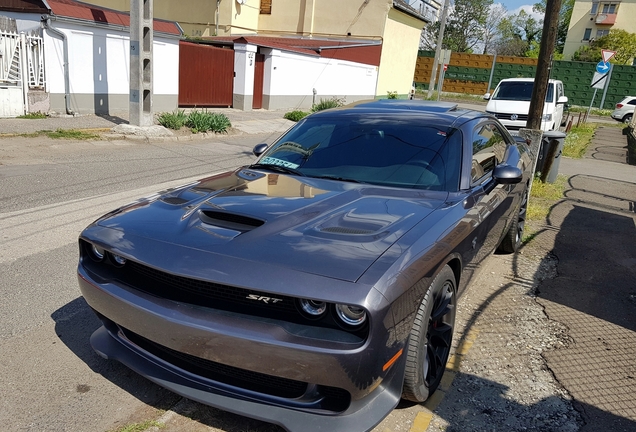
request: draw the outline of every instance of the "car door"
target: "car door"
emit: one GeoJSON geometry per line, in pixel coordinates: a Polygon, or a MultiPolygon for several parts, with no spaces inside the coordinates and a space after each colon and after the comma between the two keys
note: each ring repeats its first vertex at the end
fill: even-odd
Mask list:
{"type": "Polygon", "coordinates": [[[509,135],[503,132],[495,122],[488,120],[478,124],[473,128],[472,143],[471,181],[469,198],[466,202],[472,207],[468,212],[469,217],[473,220],[476,225],[472,235],[472,243],[474,254],[470,259],[479,262],[493,251],[498,245],[503,235],[512,211],[513,200],[510,194],[514,185],[495,184],[493,176],[494,168],[501,163],[508,146],[512,144],[509,135]]]}

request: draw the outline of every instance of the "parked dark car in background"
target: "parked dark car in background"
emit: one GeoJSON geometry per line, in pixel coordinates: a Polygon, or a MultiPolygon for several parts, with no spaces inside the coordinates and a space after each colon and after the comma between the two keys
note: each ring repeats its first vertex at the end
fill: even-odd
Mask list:
{"type": "Polygon", "coordinates": [[[469,283],[471,269],[495,249],[510,253],[518,248],[524,228],[531,159],[525,143],[514,140],[496,118],[484,113],[459,109],[453,104],[381,99],[309,115],[272,144],[255,146],[258,162],[135,202],[103,216],[81,232],[78,279],[82,293],[103,324],[90,338],[94,350],[105,358],[118,360],[159,385],[199,402],[280,425],[291,431],[368,431],[389,414],[402,397],[419,403],[427,399],[440,383],[451,348],[457,298],[469,283]]]}

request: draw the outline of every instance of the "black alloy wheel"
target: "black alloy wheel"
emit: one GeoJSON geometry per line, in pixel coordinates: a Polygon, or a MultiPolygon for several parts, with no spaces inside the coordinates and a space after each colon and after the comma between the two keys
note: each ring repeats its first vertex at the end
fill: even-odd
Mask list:
{"type": "Polygon", "coordinates": [[[454,272],[446,265],[432,283],[419,307],[409,339],[402,398],[415,402],[423,402],[436,390],[443,376],[450,353],[455,322],[456,306],[456,285],[454,272]]]}

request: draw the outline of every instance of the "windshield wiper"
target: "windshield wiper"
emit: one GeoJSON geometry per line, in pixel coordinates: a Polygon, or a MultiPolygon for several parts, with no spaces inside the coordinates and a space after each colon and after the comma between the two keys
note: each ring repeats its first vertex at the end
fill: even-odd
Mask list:
{"type": "Polygon", "coordinates": [[[252,164],[247,167],[253,169],[263,169],[282,173],[291,174],[299,176],[304,176],[306,175],[296,169],[280,165],[271,164],[255,163],[257,164],[252,164]]]}
{"type": "Polygon", "coordinates": [[[313,178],[324,179],[335,180],[340,181],[358,183],[366,183],[352,178],[347,178],[331,175],[323,175],[319,176],[309,176],[313,178]]]}

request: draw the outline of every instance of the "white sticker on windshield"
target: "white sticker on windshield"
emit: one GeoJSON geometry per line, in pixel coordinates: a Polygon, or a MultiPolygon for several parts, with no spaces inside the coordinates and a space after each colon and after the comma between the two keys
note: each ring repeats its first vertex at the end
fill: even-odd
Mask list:
{"type": "Polygon", "coordinates": [[[259,163],[265,164],[276,165],[285,167],[295,169],[299,167],[299,165],[290,162],[275,158],[271,157],[266,157],[259,161],[259,163]]]}

